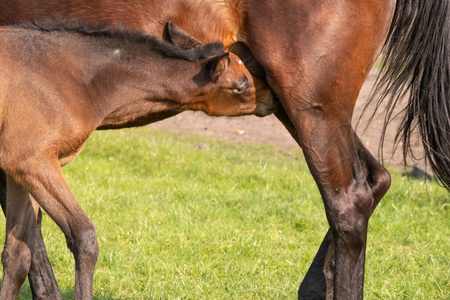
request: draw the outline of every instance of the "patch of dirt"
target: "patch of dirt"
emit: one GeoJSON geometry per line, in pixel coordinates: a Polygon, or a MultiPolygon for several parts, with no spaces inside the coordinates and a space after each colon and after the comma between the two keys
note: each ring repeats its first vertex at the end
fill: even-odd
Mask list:
{"type": "MultiPolygon", "coordinates": [[[[210,117],[200,112],[185,112],[171,118],[149,125],[152,128],[164,129],[176,133],[187,133],[214,137],[226,140],[256,144],[264,144],[273,145],[282,149],[287,150],[299,147],[278,119],[272,115],[263,118],[259,118],[255,116],[230,117],[210,117]]],[[[378,158],[378,150],[384,116],[378,116],[372,120],[366,130],[364,130],[368,123],[368,119],[373,110],[363,115],[358,125],[357,123],[362,111],[362,107],[369,95],[374,84],[377,74],[376,70],[372,70],[365,82],[360,92],[355,109],[353,120],[353,127],[357,126],[356,131],[363,142],[372,154],[378,158]]],[[[383,154],[384,162],[391,165],[398,166],[403,166],[403,159],[402,152],[400,148],[394,151],[393,144],[398,123],[394,122],[389,128],[384,143],[383,154]]],[[[418,145],[414,147],[415,152],[421,153],[421,147],[418,145]]],[[[407,163],[412,165],[412,162],[407,163]]]]}

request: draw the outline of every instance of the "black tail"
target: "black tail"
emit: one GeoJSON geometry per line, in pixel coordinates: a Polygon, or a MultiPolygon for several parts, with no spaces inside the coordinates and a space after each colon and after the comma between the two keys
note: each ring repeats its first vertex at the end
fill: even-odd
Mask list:
{"type": "Polygon", "coordinates": [[[400,127],[397,133],[396,142],[403,142],[403,152],[405,160],[408,154],[412,154],[411,143],[413,132],[418,129],[422,139],[426,157],[435,175],[449,191],[450,189],[450,26],[450,0],[397,0],[396,9],[388,37],[385,44],[381,71],[376,84],[376,90],[383,90],[377,104],[378,108],[383,99],[388,98],[383,136],[387,125],[393,116],[394,107],[398,105],[402,98],[408,100],[400,127]]]}

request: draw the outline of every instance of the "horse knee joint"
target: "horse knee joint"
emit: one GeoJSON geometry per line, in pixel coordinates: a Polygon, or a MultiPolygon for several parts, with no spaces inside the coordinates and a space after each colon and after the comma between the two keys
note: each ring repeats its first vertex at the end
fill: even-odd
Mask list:
{"type": "Polygon", "coordinates": [[[97,259],[99,251],[95,228],[93,226],[92,229],[87,231],[83,234],[83,242],[80,248],[83,254],[91,257],[97,259]]]}
{"type": "Polygon", "coordinates": [[[95,228],[93,225],[83,229],[79,231],[73,239],[67,239],[67,244],[69,248],[76,257],[80,255],[84,257],[88,257],[92,259],[96,260],[98,256],[99,250],[96,234],[95,228]]]}
{"type": "Polygon", "coordinates": [[[26,278],[31,265],[31,252],[28,246],[24,242],[11,238],[6,243],[3,251],[1,259],[4,269],[5,275],[6,273],[17,282],[23,282],[26,278]]]}

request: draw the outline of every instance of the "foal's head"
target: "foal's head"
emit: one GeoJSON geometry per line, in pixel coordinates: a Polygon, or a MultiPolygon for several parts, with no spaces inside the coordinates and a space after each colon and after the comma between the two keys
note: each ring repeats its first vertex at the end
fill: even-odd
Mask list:
{"type": "Polygon", "coordinates": [[[204,60],[201,72],[194,77],[194,82],[200,87],[196,96],[187,103],[182,106],[183,109],[196,110],[201,110],[211,116],[229,116],[251,114],[255,112],[256,106],[256,98],[255,89],[252,77],[240,59],[232,53],[225,52],[221,54],[204,60]]]}
{"type": "MultiPolygon", "coordinates": [[[[195,77],[195,82],[204,87],[197,96],[195,102],[188,105],[198,106],[197,108],[191,107],[185,109],[201,109],[211,116],[226,115],[230,116],[233,115],[254,114],[256,110],[256,99],[255,88],[252,76],[239,58],[234,53],[224,52],[213,57],[206,59],[203,64],[202,72],[195,77]]],[[[169,21],[166,28],[165,37],[173,44],[185,50],[192,50],[197,49],[203,45],[200,41],[179,28],[169,21]]]]}

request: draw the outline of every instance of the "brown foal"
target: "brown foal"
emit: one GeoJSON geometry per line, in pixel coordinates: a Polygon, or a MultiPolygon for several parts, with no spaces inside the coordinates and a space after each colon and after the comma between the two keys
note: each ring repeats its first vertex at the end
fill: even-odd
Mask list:
{"type": "Polygon", "coordinates": [[[98,248],[94,226],[76,201],[61,172],[61,166],[70,162],[79,154],[84,143],[95,129],[121,128],[144,125],[184,110],[201,110],[210,115],[234,115],[253,114],[257,108],[255,102],[255,90],[251,76],[238,57],[225,51],[220,42],[196,46],[191,52],[151,36],[117,30],[97,29],[68,24],[42,24],[18,26],[0,29],[0,63],[2,67],[0,75],[0,166],[7,174],[7,210],[6,239],[2,259],[4,270],[0,299],[13,299],[17,297],[21,285],[29,272],[39,205],[45,210],[61,229],[74,256],[76,265],[75,299],[92,299],[94,268],[97,260],[98,248]]]}

